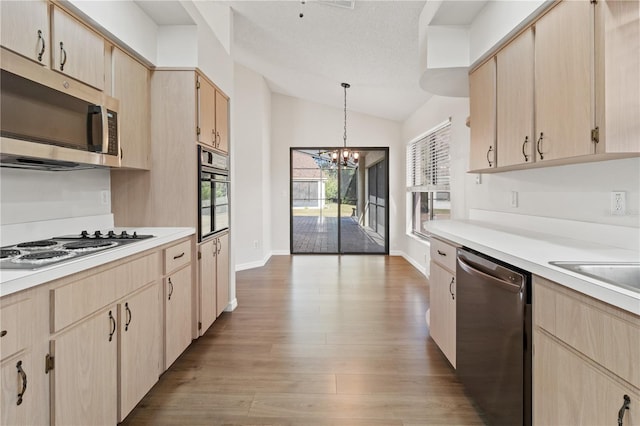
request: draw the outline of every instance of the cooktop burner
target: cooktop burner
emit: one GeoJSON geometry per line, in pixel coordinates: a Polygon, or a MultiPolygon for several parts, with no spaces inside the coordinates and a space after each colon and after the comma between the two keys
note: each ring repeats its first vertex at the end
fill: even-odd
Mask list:
{"type": "Polygon", "coordinates": [[[122,231],[116,232],[112,230],[104,233],[97,231],[90,233],[84,230],[80,234],[56,237],[48,239],[21,243],[1,248],[0,269],[36,269],[72,260],[79,257],[98,254],[105,251],[153,237],[153,235],[139,235],[135,232],[122,231]]]}
{"type": "Polygon", "coordinates": [[[10,258],[13,257],[17,256],[21,254],[20,250],[12,249],[1,249],[0,252],[0,259],[10,258]]]}
{"type": "Polygon", "coordinates": [[[44,261],[56,260],[60,260],[75,256],[76,255],[72,252],[61,250],[54,251],[43,251],[26,254],[18,257],[14,260],[17,262],[38,263],[44,261]]]}
{"type": "Polygon", "coordinates": [[[82,241],[71,242],[63,244],[63,249],[74,250],[90,250],[103,249],[113,247],[118,245],[118,243],[114,241],[104,240],[80,240],[82,241]]]}
{"type": "Polygon", "coordinates": [[[40,241],[36,241],[21,243],[16,245],[16,247],[21,248],[33,248],[37,249],[42,248],[46,248],[54,246],[58,244],[59,243],[53,240],[38,240],[40,241]]]}

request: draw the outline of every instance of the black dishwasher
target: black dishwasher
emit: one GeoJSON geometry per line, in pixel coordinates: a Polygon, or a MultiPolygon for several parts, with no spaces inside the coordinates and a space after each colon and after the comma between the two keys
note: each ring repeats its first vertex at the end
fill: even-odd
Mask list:
{"type": "Polygon", "coordinates": [[[457,283],[456,330],[456,372],[468,393],[475,401],[491,425],[531,425],[531,335],[531,273],[467,248],[460,248],[457,253],[456,279],[457,283]]]}

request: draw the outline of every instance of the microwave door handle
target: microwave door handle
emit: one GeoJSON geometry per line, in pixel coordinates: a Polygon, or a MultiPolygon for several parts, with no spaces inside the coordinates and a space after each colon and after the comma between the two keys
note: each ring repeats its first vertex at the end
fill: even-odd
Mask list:
{"type": "Polygon", "coordinates": [[[90,152],[102,152],[101,150],[104,144],[104,108],[98,105],[91,105],[88,107],[87,120],[87,144],[90,152]],[[97,145],[95,138],[99,135],[102,135],[103,141],[103,145],[97,145]],[[98,124],[97,120],[101,120],[98,124]],[[97,129],[100,133],[96,133],[97,129]]]}
{"type": "Polygon", "coordinates": [[[107,108],[103,106],[101,109],[101,116],[102,138],[102,142],[101,153],[109,153],[109,129],[108,112],[107,108]]]}

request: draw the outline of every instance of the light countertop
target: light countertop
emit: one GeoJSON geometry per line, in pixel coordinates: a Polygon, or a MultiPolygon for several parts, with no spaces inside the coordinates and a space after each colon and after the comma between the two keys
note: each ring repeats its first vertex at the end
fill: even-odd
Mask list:
{"type": "Polygon", "coordinates": [[[190,227],[178,228],[154,228],[125,228],[129,232],[135,231],[139,234],[150,234],[156,236],[131,244],[127,244],[108,250],[85,256],[55,265],[35,270],[0,270],[0,297],[24,290],[76,273],[152,249],[195,234],[195,229],[190,227]]]}
{"type": "Polygon", "coordinates": [[[475,221],[431,221],[427,226],[427,230],[433,235],[472,249],[526,270],[532,273],[640,316],[640,293],[620,287],[549,264],[550,261],[623,262],[640,262],[640,252],[571,238],[528,230],[475,221]]]}

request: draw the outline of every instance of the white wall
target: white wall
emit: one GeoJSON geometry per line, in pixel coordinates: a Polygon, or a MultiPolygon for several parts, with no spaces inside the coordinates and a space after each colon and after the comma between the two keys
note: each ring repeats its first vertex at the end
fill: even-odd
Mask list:
{"type": "Polygon", "coordinates": [[[157,45],[157,62],[155,63],[157,67],[198,67],[198,28],[194,25],[172,25],[170,26],[161,26],[158,28],[157,45]]]}
{"type": "Polygon", "coordinates": [[[519,1],[489,1],[476,17],[470,27],[469,36],[469,47],[470,59],[469,63],[472,64],[501,40],[522,22],[531,15],[548,0],[521,0],[519,1]]]}
{"type": "Polygon", "coordinates": [[[482,184],[478,185],[473,182],[473,177],[469,176],[466,195],[468,207],[496,211],[614,225],[640,228],[639,208],[640,204],[640,158],[633,158],[592,163],[507,172],[482,176],[482,184]],[[626,191],[628,215],[624,216],[614,216],[610,214],[610,192],[615,191],[626,191]],[[511,191],[518,191],[518,208],[512,208],[509,203],[511,191]]]}
{"type": "MultiPolygon", "coordinates": [[[[273,253],[289,253],[289,212],[289,180],[290,176],[289,163],[290,147],[341,146],[343,142],[344,111],[304,100],[274,93],[272,97],[271,171],[272,220],[271,220],[273,253]]],[[[404,190],[405,179],[404,168],[405,155],[404,146],[400,140],[400,123],[354,112],[348,112],[347,145],[351,147],[389,147],[390,191],[390,251],[400,250],[403,244],[404,190]]]]}
{"type": "Polygon", "coordinates": [[[110,175],[108,169],[99,169],[53,172],[0,168],[0,225],[4,225],[37,221],[107,214],[111,214],[110,193],[103,204],[101,191],[110,191],[110,175]]]}
{"type": "Polygon", "coordinates": [[[157,60],[157,34],[158,28],[154,21],[147,15],[132,1],[103,1],[69,0],[72,6],[87,18],[102,27],[116,38],[134,50],[154,65],[157,60]]]}
{"type": "Polygon", "coordinates": [[[235,67],[235,97],[232,104],[235,111],[233,125],[235,132],[235,154],[232,158],[233,214],[234,227],[232,235],[236,256],[236,269],[240,270],[263,265],[268,258],[271,250],[270,231],[271,227],[270,218],[270,165],[269,161],[271,118],[271,95],[266,82],[262,76],[237,63],[235,67]]]}
{"type": "MultiPolygon", "coordinates": [[[[450,155],[451,153],[451,195],[452,219],[465,219],[468,213],[465,190],[467,180],[466,171],[468,167],[469,149],[469,129],[465,123],[469,113],[469,103],[468,98],[459,98],[435,96],[426,103],[409,117],[402,125],[402,140],[406,151],[406,144],[451,117],[452,121],[450,155]]],[[[429,246],[426,242],[415,237],[406,235],[403,251],[408,258],[428,274],[429,246]]],[[[411,201],[405,193],[406,203],[406,211],[404,223],[406,233],[410,233],[411,223],[411,201]]]]}

